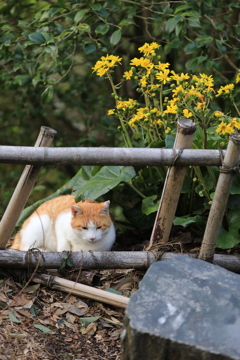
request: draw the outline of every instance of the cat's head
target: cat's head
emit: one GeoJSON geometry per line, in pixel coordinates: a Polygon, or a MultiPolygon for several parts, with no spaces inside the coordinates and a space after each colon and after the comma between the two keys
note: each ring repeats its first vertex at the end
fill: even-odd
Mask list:
{"type": "Polygon", "coordinates": [[[72,228],[76,236],[82,240],[89,243],[94,243],[102,239],[103,236],[108,232],[112,222],[109,212],[110,201],[99,203],[92,201],[87,200],[76,204],[71,207],[71,212],[72,216],[71,223],[72,228]]]}

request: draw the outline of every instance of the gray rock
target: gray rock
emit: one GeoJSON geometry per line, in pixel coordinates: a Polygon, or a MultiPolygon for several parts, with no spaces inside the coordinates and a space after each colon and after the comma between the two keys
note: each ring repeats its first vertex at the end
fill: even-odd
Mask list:
{"type": "Polygon", "coordinates": [[[230,272],[218,266],[185,256],[179,256],[172,259],[154,263],[148,270],[141,283],[140,288],[131,298],[125,314],[125,324],[122,335],[123,360],[130,360],[209,360],[219,360],[240,359],[240,276],[230,272]]]}

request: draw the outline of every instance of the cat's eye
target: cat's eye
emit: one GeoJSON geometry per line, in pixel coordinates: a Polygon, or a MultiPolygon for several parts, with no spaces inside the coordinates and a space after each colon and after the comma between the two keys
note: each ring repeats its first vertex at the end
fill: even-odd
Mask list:
{"type": "Polygon", "coordinates": [[[101,229],[102,227],[103,226],[98,226],[97,229],[101,229]]]}
{"type": "Polygon", "coordinates": [[[88,230],[88,227],[82,227],[82,229],[87,230],[88,230]]]}

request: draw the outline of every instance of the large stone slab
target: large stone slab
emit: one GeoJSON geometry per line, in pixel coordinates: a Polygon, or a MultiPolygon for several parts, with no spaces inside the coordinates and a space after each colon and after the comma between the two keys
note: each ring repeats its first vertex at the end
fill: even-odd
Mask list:
{"type": "Polygon", "coordinates": [[[173,259],[154,263],[149,269],[141,282],[139,290],[131,298],[126,311],[124,330],[122,334],[123,360],[221,360],[240,359],[240,275],[232,273],[218,266],[185,256],[178,256],[173,259]]]}

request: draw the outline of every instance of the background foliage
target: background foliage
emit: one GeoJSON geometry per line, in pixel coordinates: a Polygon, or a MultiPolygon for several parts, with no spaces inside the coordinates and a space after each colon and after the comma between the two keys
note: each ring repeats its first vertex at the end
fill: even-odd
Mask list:
{"type": "MultiPolygon", "coordinates": [[[[170,63],[172,69],[179,73],[183,71],[204,73],[213,75],[216,84],[223,85],[233,81],[238,70],[237,66],[240,56],[239,37],[240,33],[238,0],[227,2],[223,0],[185,1],[150,1],[91,0],[87,1],[61,0],[43,1],[25,0],[0,2],[0,52],[1,80],[0,98],[1,102],[0,123],[0,145],[33,145],[41,125],[49,126],[59,131],[54,146],[117,146],[122,144],[121,134],[117,131],[118,123],[106,113],[114,104],[113,98],[109,95],[111,91],[104,79],[92,74],[92,67],[100,57],[110,53],[123,58],[123,66],[138,54],[137,49],[145,43],[154,41],[161,45],[161,59],[170,63]]],[[[30,200],[30,204],[52,193],[76,174],[80,169],[69,166],[64,168],[43,168],[30,200]]],[[[0,170],[5,175],[0,177],[1,195],[0,205],[2,214],[22,169],[21,166],[0,165],[0,170]]],[[[119,184],[118,193],[124,194],[125,214],[134,226],[139,224],[139,204],[134,191],[130,186],[124,188],[119,184]]],[[[126,98],[136,96],[130,81],[120,89],[120,95],[126,98]]],[[[160,195],[162,184],[151,182],[147,193],[160,195]]],[[[226,100],[221,106],[225,113],[231,112],[236,115],[231,103],[226,100]]],[[[114,83],[120,82],[123,74],[120,68],[115,72],[114,83]]],[[[180,213],[189,215],[186,201],[180,204],[180,213]]],[[[152,219],[143,217],[147,224],[151,224],[152,219]]],[[[142,168],[142,175],[144,178],[146,170],[142,168]]],[[[107,194],[114,199],[114,193],[107,194]]],[[[238,206],[234,201],[233,210],[238,206]]],[[[86,173],[95,169],[85,169],[86,173]]],[[[115,198],[116,203],[120,200],[115,198]]]]}

